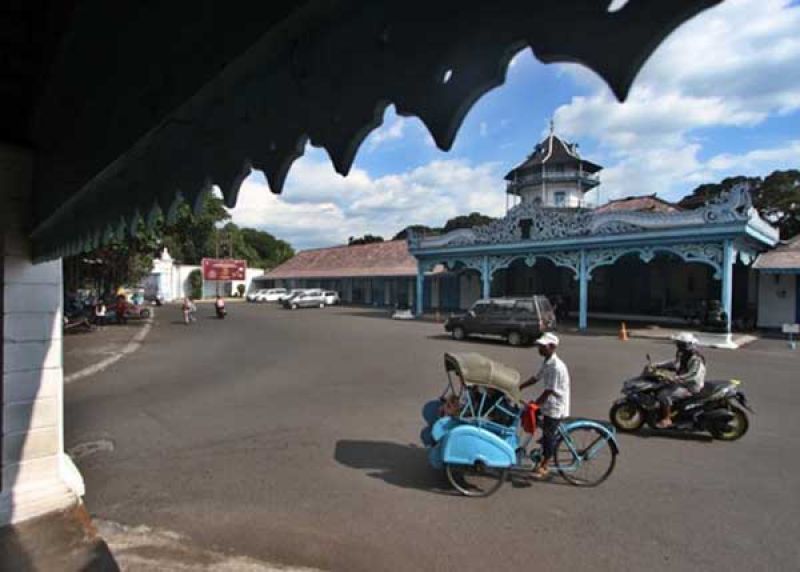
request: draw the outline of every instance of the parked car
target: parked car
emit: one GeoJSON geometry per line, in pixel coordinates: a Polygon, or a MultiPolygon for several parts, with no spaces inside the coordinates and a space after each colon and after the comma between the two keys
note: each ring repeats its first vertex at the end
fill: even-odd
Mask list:
{"type": "Polygon", "coordinates": [[[340,299],[339,294],[335,291],[325,291],[323,294],[325,301],[325,305],[336,305],[340,303],[340,299]]]}
{"type": "Polygon", "coordinates": [[[283,306],[288,309],[294,309],[308,307],[316,307],[323,308],[326,306],[324,293],[320,290],[309,292],[300,292],[282,301],[283,306]]]}
{"type": "Polygon", "coordinates": [[[510,345],[515,346],[532,342],[544,332],[554,330],[556,326],[556,318],[551,305],[545,296],[536,295],[531,297],[521,298],[502,298],[479,300],[464,314],[452,316],[445,323],[445,330],[453,335],[453,339],[462,340],[472,335],[499,337],[506,339],[510,345]]]}
{"type": "Polygon", "coordinates": [[[252,295],[252,299],[250,299],[250,295],[248,295],[248,300],[255,302],[277,302],[288,292],[283,288],[275,288],[273,289],[261,289],[252,295]]]}
{"type": "Polygon", "coordinates": [[[246,295],[246,301],[249,302],[256,302],[258,297],[263,293],[264,293],[268,290],[266,289],[257,289],[259,290],[254,290],[246,295]]]}
{"type": "Polygon", "coordinates": [[[278,297],[278,302],[282,302],[288,299],[301,293],[305,292],[305,290],[301,289],[292,289],[283,294],[278,297]]]}

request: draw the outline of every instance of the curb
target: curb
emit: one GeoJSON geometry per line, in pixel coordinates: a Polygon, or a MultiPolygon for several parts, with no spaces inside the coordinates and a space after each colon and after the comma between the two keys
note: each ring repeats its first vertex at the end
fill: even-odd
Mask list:
{"type": "Polygon", "coordinates": [[[104,370],[125,356],[134,352],[140,348],[144,339],[148,334],[152,326],[156,311],[152,310],[151,316],[145,325],[121,350],[97,363],[64,377],[63,381],[65,385],[100,372],[104,370]]]}

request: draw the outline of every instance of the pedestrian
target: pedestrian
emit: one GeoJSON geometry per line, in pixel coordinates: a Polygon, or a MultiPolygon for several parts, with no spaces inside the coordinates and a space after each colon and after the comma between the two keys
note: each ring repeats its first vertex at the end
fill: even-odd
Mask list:
{"type": "Polygon", "coordinates": [[[184,297],[182,305],[182,310],[183,314],[184,322],[187,326],[190,323],[192,303],[188,297],[184,297]]]}
{"type": "Polygon", "coordinates": [[[549,463],[555,453],[555,443],[557,435],[558,427],[562,419],[569,416],[570,404],[570,377],[566,364],[555,354],[559,344],[559,338],[552,333],[545,333],[535,342],[539,353],[544,359],[539,372],[521,384],[520,390],[541,381],[544,386],[544,390],[536,400],[543,415],[542,432],[542,460],[534,475],[540,478],[549,475],[549,463]]]}
{"type": "Polygon", "coordinates": [[[118,295],[115,308],[117,323],[125,325],[127,322],[127,318],[126,314],[127,308],[127,303],[124,295],[118,295]]]}
{"type": "Polygon", "coordinates": [[[96,324],[102,329],[106,324],[106,319],[107,309],[103,299],[100,299],[95,306],[94,311],[96,324]]]}

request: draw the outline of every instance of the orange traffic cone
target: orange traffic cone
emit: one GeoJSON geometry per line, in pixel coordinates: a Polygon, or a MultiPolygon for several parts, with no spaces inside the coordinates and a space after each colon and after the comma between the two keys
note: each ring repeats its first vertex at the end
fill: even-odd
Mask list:
{"type": "Polygon", "coordinates": [[[629,338],[625,322],[621,322],[621,326],[619,331],[618,338],[622,341],[628,341],[629,338]]]}

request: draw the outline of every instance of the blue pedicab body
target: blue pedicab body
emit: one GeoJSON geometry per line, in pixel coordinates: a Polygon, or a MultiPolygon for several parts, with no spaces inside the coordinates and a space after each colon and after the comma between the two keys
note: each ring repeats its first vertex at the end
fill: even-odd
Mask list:
{"type": "MultiPolygon", "coordinates": [[[[520,430],[523,401],[519,391],[519,373],[478,354],[445,354],[445,363],[449,381],[448,387],[452,395],[458,398],[458,410],[442,416],[444,397],[424,404],[422,414],[427,426],[421,431],[421,438],[428,450],[428,462],[436,469],[476,467],[493,470],[499,480],[498,484],[483,494],[474,493],[463,489],[451,479],[451,483],[462,493],[469,496],[486,496],[498,489],[504,479],[506,470],[531,471],[531,464],[523,466],[525,455],[520,456],[520,430]],[[503,394],[502,399],[495,397],[487,399],[486,388],[503,394]],[[454,371],[462,384],[457,390],[450,375],[454,371]],[[500,424],[496,419],[498,413],[505,422],[500,424]],[[470,391],[477,386],[481,391],[470,391]]],[[[568,418],[561,423],[559,433],[572,455],[573,463],[556,467],[562,476],[574,484],[588,484],[578,482],[570,476],[608,448],[612,455],[610,468],[596,484],[603,481],[613,468],[615,458],[619,451],[613,428],[603,423],[583,418],[568,418]],[[597,438],[582,450],[568,437],[569,432],[589,429],[597,438]]]]}

